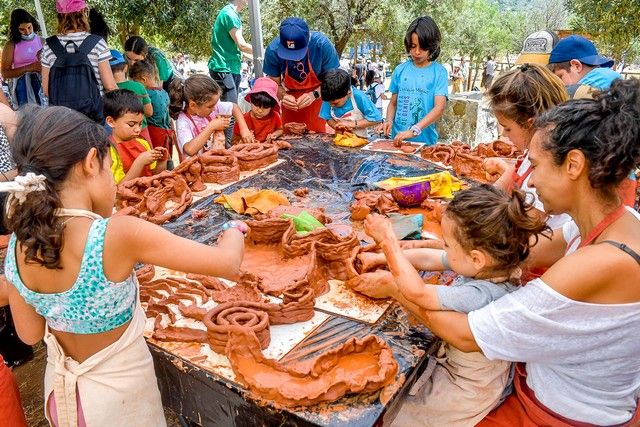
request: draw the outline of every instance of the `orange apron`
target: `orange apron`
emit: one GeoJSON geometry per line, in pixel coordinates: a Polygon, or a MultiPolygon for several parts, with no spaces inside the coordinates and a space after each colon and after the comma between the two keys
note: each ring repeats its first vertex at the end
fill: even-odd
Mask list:
{"type": "Polygon", "coordinates": [[[635,203],[636,196],[636,192],[638,181],[627,177],[620,185],[618,188],[618,194],[621,199],[623,204],[632,208],[634,207],[635,203]]]}
{"type": "MultiPolygon", "coordinates": [[[[135,139],[120,143],[119,144],[113,143],[122,162],[124,172],[127,173],[135,160],[139,155],[147,151],[146,148],[135,139]]],[[[154,174],[148,165],[145,165],[140,176],[151,176],[154,174]]]]}
{"type": "MultiPolygon", "coordinates": [[[[306,124],[309,131],[324,133],[326,132],[326,121],[318,116],[322,105],[322,99],[318,98],[312,104],[305,108],[297,111],[290,110],[282,105],[282,115],[283,123],[297,122],[306,124]]],[[[301,83],[289,75],[288,70],[288,66],[285,66],[285,71],[283,83],[287,93],[293,96],[297,99],[305,93],[318,89],[321,83],[311,66],[310,58],[307,59],[309,70],[305,79],[301,83]]]]}
{"type": "MultiPolygon", "coordinates": [[[[596,427],[596,425],[568,419],[550,410],[537,400],[533,391],[527,386],[526,381],[527,376],[524,364],[517,364],[514,381],[514,392],[497,408],[490,413],[475,426],[480,427],[537,427],[541,426],[558,427],[596,427]]],[[[633,418],[620,426],[625,427],[637,426],[640,421],[640,411],[637,406],[633,418]]]]}

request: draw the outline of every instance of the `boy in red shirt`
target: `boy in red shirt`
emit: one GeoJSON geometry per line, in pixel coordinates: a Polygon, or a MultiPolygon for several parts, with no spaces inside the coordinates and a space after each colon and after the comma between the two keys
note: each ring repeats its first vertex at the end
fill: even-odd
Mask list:
{"type": "Polygon", "coordinates": [[[107,123],[112,129],[110,154],[112,159],[112,170],[116,184],[143,176],[151,176],[165,170],[168,158],[168,152],[164,147],[152,148],[149,142],[140,137],[143,114],[143,105],[133,92],[121,89],[108,92],[103,96],[104,106],[104,115],[107,123]]]}
{"type": "MultiPolygon", "coordinates": [[[[253,87],[245,97],[246,100],[251,103],[251,110],[243,115],[248,127],[253,133],[256,142],[270,142],[280,137],[283,132],[283,126],[280,114],[280,107],[278,97],[278,85],[271,79],[267,77],[261,77],[256,80],[253,87]]],[[[234,144],[241,140],[239,128],[237,124],[234,127],[234,135],[232,141],[234,144]]]]}

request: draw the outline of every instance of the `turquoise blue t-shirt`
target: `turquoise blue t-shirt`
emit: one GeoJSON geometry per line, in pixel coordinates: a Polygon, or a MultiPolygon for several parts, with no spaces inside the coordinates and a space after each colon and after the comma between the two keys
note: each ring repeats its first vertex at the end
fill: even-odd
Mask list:
{"type": "Polygon", "coordinates": [[[147,119],[151,125],[165,129],[171,128],[169,109],[170,100],[167,92],[160,88],[151,88],[147,89],[153,108],[153,115],[147,119]]]}
{"type": "MultiPolygon", "coordinates": [[[[378,122],[382,120],[382,116],[369,97],[365,93],[354,87],[351,87],[353,97],[358,108],[362,113],[366,120],[373,122],[378,122]]],[[[342,107],[334,107],[333,109],[335,116],[339,118],[343,116],[354,109],[351,99],[350,96],[342,107]]],[[[331,110],[332,108],[328,102],[323,102],[319,114],[322,119],[327,120],[332,119],[331,110]]]]}
{"type": "Polygon", "coordinates": [[[300,61],[287,61],[280,58],[277,54],[277,50],[280,43],[280,37],[277,38],[270,43],[265,52],[263,68],[264,73],[268,76],[275,77],[279,77],[284,76],[287,67],[290,76],[294,79],[300,82],[304,81],[309,72],[309,61],[314,72],[318,78],[324,72],[331,69],[339,68],[340,65],[338,56],[335,48],[327,36],[320,32],[311,31],[307,55],[300,61]]]}
{"type": "Polygon", "coordinates": [[[601,90],[607,89],[611,86],[612,82],[622,77],[619,73],[609,68],[595,68],[586,75],[577,83],[581,85],[585,85],[601,90]]]}
{"type": "MultiPolygon", "coordinates": [[[[435,107],[435,96],[448,96],[448,73],[442,65],[433,61],[429,66],[422,68],[416,67],[410,59],[397,67],[394,71],[389,89],[391,93],[397,95],[397,103],[395,116],[392,128],[392,137],[402,131],[407,130],[422,119],[435,107]]],[[[419,142],[429,145],[435,144],[438,138],[434,122],[423,130],[420,135],[410,139],[410,141],[419,142]]]]}

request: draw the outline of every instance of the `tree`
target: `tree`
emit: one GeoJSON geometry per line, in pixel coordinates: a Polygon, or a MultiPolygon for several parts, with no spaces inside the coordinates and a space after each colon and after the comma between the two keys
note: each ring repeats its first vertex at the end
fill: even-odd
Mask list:
{"type": "Polygon", "coordinates": [[[601,50],[610,55],[618,62],[624,58],[628,61],[634,59],[630,56],[636,55],[638,51],[637,47],[640,42],[640,2],[636,0],[573,0],[569,5],[573,18],[571,22],[574,29],[591,34],[601,50]]]}

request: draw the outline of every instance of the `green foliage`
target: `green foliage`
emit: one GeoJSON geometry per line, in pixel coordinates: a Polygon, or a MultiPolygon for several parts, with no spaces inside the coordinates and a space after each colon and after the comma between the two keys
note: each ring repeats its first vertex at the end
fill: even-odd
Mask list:
{"type": "Polygon", "coordinates": [[[575,29],[586,32],[592,35],[602,53],[611,55],[617,62],[624,57],[627,61],[633,60],[638,53],[640,41],[640,2],[636,0],[574,0],[568,4],[573,15],[572,24],[575,29]]]}

